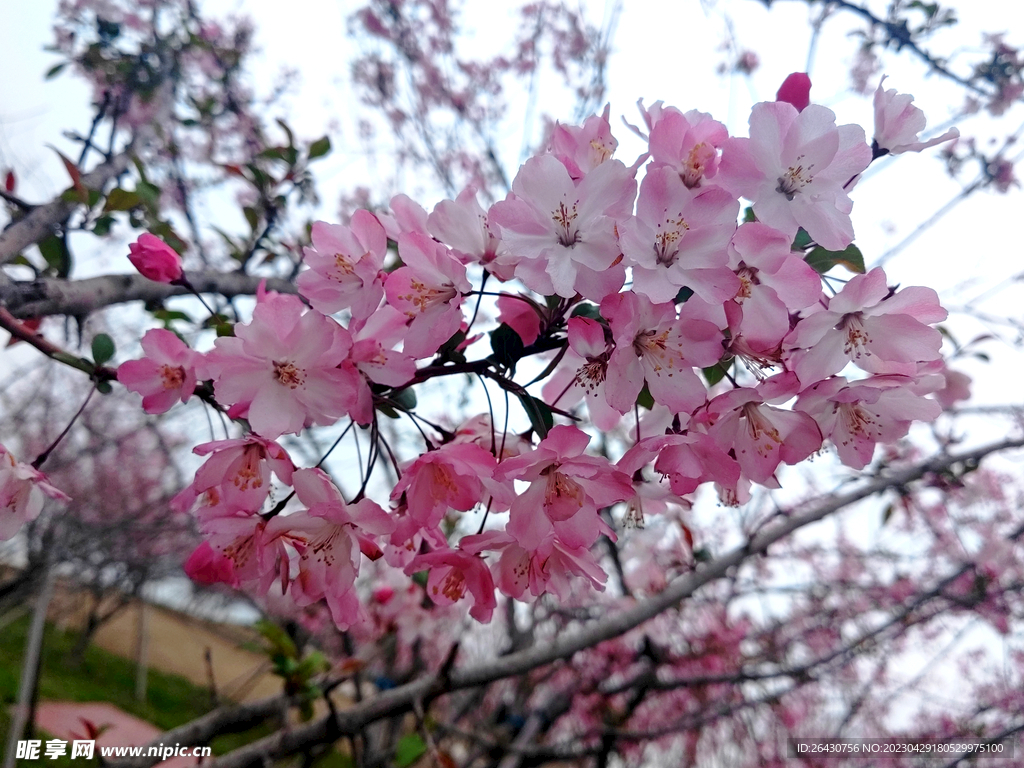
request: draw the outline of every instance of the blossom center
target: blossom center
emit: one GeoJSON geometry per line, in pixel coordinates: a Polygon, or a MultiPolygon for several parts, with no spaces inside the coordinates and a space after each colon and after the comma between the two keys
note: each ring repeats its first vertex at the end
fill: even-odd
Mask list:
{"type": "Polygon", "coordinates": [[[698,142],[689,152],[680,175],[681,179],[688,188],[693,189],[699,185],[707,166],[716,156],[716,150],[704,142],[698,142]]]}
{"type": "Polygon", "coordinates": [[[863,325],[861,313],[852,313],[844,316],[836,328],[845,332],[844,353],[853,360],[859,359],[868,353],[867,346],[871,340],[863,325]]]}
{"type": "Polygon", "coordinates": [[[305,374],[303,370],[295,366],[293,363],[285,361],[273,361],[273,375],[275,380],[282,385],[291,389],[295,389],[303,384],[305,379],[305,374]]]}
{"type": "Polygon", "coordinates": [[[559,203],[559,208],[552,215],[552,219],[555,223],[558,242],[565,247],[572,248],[582,239],[574,221],[578,218],[578,201],[569,207],[563,202],[559,203]]]}
{"type": "Polygon", "coordinates": [[[666,219],[664,223],[658,225],[658,231],[655,236],[655,243],[654,247],[657,263],[664,266],[670,266],[676,262],[680,253],[679,245],[685,234],[691,228],[681,216],[675,219],[666,219]]]}
{"type": "Polygon", "coordinates": [[[787,200],[791,201],[794,200],[796,194],[800,193],[802,189],[813,181],[813,176],[811,172],[813,168],[813,164],[805,168],[799,162],[800,158],[797,158],[797,164],[790,166],[778,179],[778,184],[776,191],[786,196],[787,200]]]}
{"type": "Polygon", "coordinates": [[[457,569],[452,568],[439,585],[434,586],[432,590],[435,595],[439,592],[444,595],[444,597],[453,602],[460,600],[465,593],[466,583],[463,573],[457,569]]]}
{"type": "Polygon", "coordinates": [[[735,298],[741,304],[744,299],[750,298],[753,286],[761,284],[757,276],[758,270],[744,265],[735,273],[740,280],[741,286],[735,298]]]}
{"type": "Polygon", "coordinates": [[[162,381],[164,388],[168,390],[179,389],[182,387],[185,377],[185,371],[183,367],[174,367],[167,365],[163,365],[160,372],[162,381]]]}
{"type": "Polygon", "coordinates": [[[766,458],[777,445],[781,445],[783,441],[777,428],[764,415],[755,403],[747,403],[742,408],[742,415],[746,418],[749,434],[759,455],[766,458]]]}

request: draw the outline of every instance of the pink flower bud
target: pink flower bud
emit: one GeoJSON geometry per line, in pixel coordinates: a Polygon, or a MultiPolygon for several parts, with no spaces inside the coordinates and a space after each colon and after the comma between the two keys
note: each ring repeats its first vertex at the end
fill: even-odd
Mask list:
{"type": "Polygon", "coordinates": [[[172,248],[159,238],[149,233],[145,233],[134,243],[129,246],[130,252],[129,259],[139,272],[148,279],[163,283],[169,283],[178,280],[182,277],[182,269],[180,257],[172,248]]]}
{"type": "Polygon", "coordinates": [[[183,568],[188,576],[194,581],[201,584],[208,585],[223,583],[234,587],[238,587],[238,580],[231,560],[213,548],[208,541],[204,541],[198,546],[185,563],[183,568]]]}
{"type": "Polygon", "coordinates": [[[784,81],[776,95],[776,101],[791,103],[798,111],[803,111],[810,103],[809,95],[811,84],[809,76],[805,73],[796,72],[789,75],[784,81]]]}

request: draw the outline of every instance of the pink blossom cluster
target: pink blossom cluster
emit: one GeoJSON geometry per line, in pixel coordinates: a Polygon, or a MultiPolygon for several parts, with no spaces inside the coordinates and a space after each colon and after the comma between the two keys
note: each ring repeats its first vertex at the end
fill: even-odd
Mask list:
{"type": "MultiPolygon", "coordinates": [[[[174,506],[194,511],[207,542],[189,562],[194,577],[286,593],[300,606],[325,601],[337,626],[347,629],[365,618],[355,584],[366,561],[380,560],[411,575],[425,571],[425,596],[440,606],[467,600],[473,618],[488,622],[496,606],[496,590],[513,599],[568,593],[577,582],[602,589],[607,576],[593,548],[599,538],[617,536],[601,512],[621,503],[634,524],[710,484],[729,505],[745,502],[754,485],[777,488],[779,466],[798,464],[831,443],[844,464],[860,470],[871,461],[876,445],[905,436],[913,421],[935,419],[942,407],[933,395],[947,387],[937,323],[946,316],[931,288],[890,288],[880,267],[855,276],[837,290],[805,261],[806,250],[844,251],[854,238],[850,192],[873,156],[861,127],[836,124],[834,113],[807,100],[808,83],[797,77],[772,101],[753,106],[748,137],[733,137],[709,115],[657,104],[641,109],[647,152],[628,165],[617,159],[607,109],[578,126],[557,125],[549,150],[522,165],[506,198],[484,209],[472,189],[427,211],[402,194],[392,200],[390,213],[356,212],[348,225],[314,224],[296,297],[261,291],[251,319],[204,353],[191,351],[171,332],[151,331],[143,342],[147,357],[123,365],[119,376],[156,413],[190,396],[196,381],[210,381],[217,403],[252,429],[246,437],[198,446],[207,461],[174,506]],[[485,373],[501,387],[554,413],[578,418],[580,402],[603,433],[636,419],[630,446],[617,458],[590,451],[593,435],[574,423],[535,427],[523,435],[496,434],[487,415],[426,441],[423,453],[400,468],[386,507],[360,493],[349,502],[321,469],[297,469],[277,439],[346,421],[375,430],[378,408],[396,408],[404,391],[432,378],[466,372],[485,373]],[[472,277],[483,274],[501,281],[497,321],[522,343],[514,359],[464,360],[473,347],[472,277]],[[546,359],[550,375],[536,398],[512,380],[517,362],[534,354],[546,359]],[[483,508],[492,524],[460,539],[448,522],[483,508]],[[273,476],[293,490],[302,509],[288,513],[283,501],[266,510],[273,476]],[[740,224],[741,197],[750,205],[740,224]]],[[[884,92],[877,135],[899,137],[889,151],[917,149],[918,115],[884,92]]]]}

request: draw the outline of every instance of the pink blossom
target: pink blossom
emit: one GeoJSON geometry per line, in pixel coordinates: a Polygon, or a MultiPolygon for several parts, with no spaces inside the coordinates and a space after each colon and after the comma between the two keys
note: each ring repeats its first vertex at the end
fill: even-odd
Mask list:
{"type": "Polygon", "coordinates": [[[373,414],[373,395],[370,382],[398,388],[412,379],[417,368],[412,357],[393,348],[406,337],[407,317],[401,312],[388,304],[380,307],[366,319],[354,319],[349,330],[352,337],[352,346],[348,357],[342,364],[342,370],[349,372],[356,391],[350,410],[351,417],[359,424],[370,424],[373,414]]]}
{"type": "Polygon", "coordinates": [[[621,162],[612,160],[603,163],[589,173],[576,185],[564,165],[552,156],[546,155],[529,159],[516,175],[510,197],[493,205],[488,219],[499,227],[503,241],[519,258],[515,274],[528,288],[544,295],[556,294],[570,299],[578,292],[588,298],[598,300],[621,287],[626,273],[621,265],[613,267],[620,255],[616,234],[617,224],[626,220],[630,215],[636,188],[633,178],[621,162]]]}
{"type": "Polygon", "coordinates": [[[854,235],[850,214],[853,206],[845,187],[870,164],[871,152],[865,141],[863,129],[854,125],[835,126],[835,113],[820,105],[810,105],[801,112],[786,102],[765,102],[754,105],[750,118],[750,139],[732,138],[724,143],[719,183],[735,194],[751,200],[757,219],[793,237],[802,226],[817,243],[831,250],[841,250],[851,243],[854,235]]]}
{"type": "Polygon", "coordinates": [[[763,484],[769,482],[780,463],[797,464],[822,447],[822,434],[815,422],[807,413],[780,409],[768,403],[789,400],[795,392],[796,378],[790,373],[768,379],[755,389],[737,388],[715,398],[695,417],[723,451],[733,451],[744,475],[752,481],[763,484]]]}
{"type": "Polygon", "coordinates": [[[958,129],[952,128],[942,135],[923,142],[918,140],[920,132],[926,128],[926,118],[924,112],[913,104],[913,95],[899,93],[894,89],[884,91],[883,86],[886,76],[882,76],[874,95],[874,143],[876,155],[897,154],[911,151],[918,152],[941,143],[955,139],[960,135],[958,129]]]}
{"type": "Polygon", "coordinates": [[[477,199],[477,189],[469,187],[459,194],[455,201],[445,200],[437,204],[426,220],[429,233],[451,248],[452,254],[463,264],[477,263],[504,282],[514,277],[514,264],[495,227],[488,222],[488,214],[480,205],[477,199]]]}
{"type": "Polygon", "coordinates": [[[701,186],[703,180],[715,178],[719,163],[718,149],[728,137],[728,132],[724,125],[714,120],[710,115],[694,110],[683,113],[675,107],[666,107],[659,101],[646,110],[640,102],[639,107],[649,130],[648,142],[651,160],[649,171],[664,167],[672,168],[687,187],[693,189],[701,186]]]}
{"type": "Polygon", "coordinates": [[[499,531],[488,531],[482,534],[464,537],[460,542],[460,549],[474,555],[485,550],[500,551],[500,556],[493,569],[497,585],[503,594],[520,600],[527,590],[535,597],[549,592],[564,600],[570,593],[570,579],[575,576],[587,579],[595,589],[603,590],[607,576],[587,546],[569,546],[552,532],[543,537],[534,548],[529,548],[507,533],[499,531]]]}
{"type": "Polygon", "coordinates": [[[538,338],[541,327],[541,315],[542,309],[532,301],[521,295],[506,294],[502,293],[496,300],[496,304],[499,311],[498,322],[509,325],[520,337],[525,345],[530,345],[538,338]]]}
{"type": "Polygon", "coordinates": [[[916,395],[910,388],[911,380],[901,376],[879,376],[853,382],[837,377],[816,383],[801,393],[795,408],[811,415],[817,423],[823,435],[834,443],[844,464],[855,469],[862,469],[870,462],[877,442],[890,443],[906,435],[913,421],[933,421],[942,410],[938,402],[916,395]]]}
{"type": "Polygon", "coordinates": [[[865,274],[856,276],[835,296],[828,301],[827,309],[813,313],[801,319],[785,341],[793,368],[802,383],[808,385],[839,372],[850,362],[869,372],[914,375],[918,364],[939,358],[942,340],[940,332],[926,325],[944,320],[947,312],[940,306],[934,289],[912,286],[895,293],[888,288],[884,271],[878,267],[865,274]]]}
{"type": "Polygon", "coordinates": [[[271,472],[284,483],[291,484],[294,466],[285,450],[277,443],[254,434],[242,438],[216,441],[195,446],[193,453],[211,456],[197,471],[193,482],[173,498],[171,507],[180,512],[187,511],[201,495],[204,500],[204,506],[216,510],[213,514],[255,513],[260,509],[270,492],[271,472]]]}
{"type": "Polygon", "coordinates": [[[737,230],[730,245],[730,265],[742,284],[733,300],[740,310],[738,323],[730,322],[735,336],[738,331],[755,350],[770,350],[777,347],[790,330],[790,313],[815,305],[821,295],[821,281],[819,276],[800,256],[791,251],[791,239],[786,235],[759,222],[747,222],[737,230]]]}
{"type": "Polygon", "coordinates": [[[811,82],[807,73],[795,72],[785,78],[776,95],[776,101],[789,103],[799,111],[803,111],[810,103],[810,94],[811,82]]]}
{"type": "Polygon", "coordinates": [[[682,496],[693,492],[704,482],[711,481],[733,488],[739,480],[740,466],[709,435],[691,430],[686,434],[658,435],[641,440],[628,450],[616,465],[630,475],[646,466],[656,457],[655,470],[668,477],[673,493],[682,496]]]}
{"type": "Polygon", "coordinates": [[[636,217],[623,224],[621,239],[623,253],[633,271],[633,291],[648,296],[654,303],[672,301],[684,285],[707,301],[721,302],[734,295],[738,287],[736,278],[727,267],[727,246],[735,230],[739,204],[735,197],[715,185],[695,191],[687,187],[671,167],[662,167],[649,170],[641,185],[636,217]]]}
{"type": "Polygon", "coordinates": [[[143,276],[156,282],[170,283],[181,279],[183,274],[181,260],[177,252],[158,237],[149,233],[143,233],[137,241],[129,246],[130,251],[129,260],[143,276]]]}
{"type": "Polygon", "coordinates": [[[563,356],[561,365],[543,387],[542,394],[547,401],[562,408],[571,407],[581,400],[585,400],[591,419],[600,430],[609,431],[617,425],[623,413],[609,404],[606,383],[609,358],[614,347],[606,338],[606,329],[602,324],[589,318],[573,317],[567,323],[569,349],[563,356]]]}
{"type": "Polygon", "coordinates": [[[223,583],[236,588],[239,586],[238,579],[234,571],[233,561],[213,548],[208,541],[203,541],[193,552],[183,565],[183,569],[188,577],[199,584],[209,585],[223,583]]]}
{"type": "Polygon", "coordinates": [[[354,592],[354,582],[360,568],[360,552],[371,559],[377,559],[383,554],[375,538],[391,533],[395,526],[394,520],[376,503],[365,498],[351,505],[347,504],[327,475],[320,469],[304,469],[295,471],[294,486],[300,501],[308,507],[308,511],[274,518],[267,528],[299,540],[299,571],[292,585],[292,596],[300,606],[326,598],[334,623],[341,629],[347,629],[359,620],[362,612],[354,592]]]}
{"type": "Polygon", "coordinates": [[[608,319],[616,346],[609,359],[606,385],[609,404],[623,413],[632,409],[645,381],[654,400],[675,412],[690,412],[706,401],[706,388],[694,372],[694,366],[711,366],[722,356],[722,334],[714,324],[701,320],[679,321],[673,302],[654,304],[646,297],[627,291],[608,298],[602,304],[602,312],[608,319]]]}
{"type": "Polygon", "coordinates": [[[43,509],[44,497],[67,502],[71,498],[49,483],[46,475],[30,465],[18,462],[12,454],[0,443],[0,541],[5,541],[14,537],[23,525],[37,518],[43,509]]]}
{"type": "Polygon", "coordinates": [[[612,135],[609,119],[611,105],[607,103],[601,116],[592,115],[586,119],[582,126],[567,126],[557,122],[553,130],[549,150],[564,166],[574,180],[579,180],[599,165],[612,157],[618,143],[612,135]]]}
{"type": "Polygon", "coordinates": [[[142,337],[141,344],[146,356],[139,360],[128,361],[120,365],[117,372],[118,380],[130,390],[143,395],[142,408],[149,414],[165,413],[178,401],[185,403],[190,398],[196,388],[195,354],[175,333],[164,329],[151,329],[142,337]]]}
{"type": "Polygon", "coordinates": [[[589,546],[597,539],[601,520],[596,510],[632,496],[632,487],[628,476],[613,467],[607,459],[582,455],[591,437],[573,426],[556,425],[533,451],[502,461],[493,475],[497,481],[504,482],[515,479],[530,483],[529,488],[512,502],[507,530],[525,549],[535,549],[549,533],[553,533],[570,548],[589,546]]]}
{"type": "Polygon", "coordinates": [[[402,233],[398,240],[399,254],[405,264],[390,274],[384,284],[389,304],[403,312],[410,321],[403,348],[406,354],[416,358],[424,358],[432,354],[459,329],[463,319],[461,309],[463,294],[472,288],[466,277],[466,268],[453,257],[445,246],[420,233],[402,233]]]}
{"type": "Polygon", "coordinates": [[[496,605],[494,582],[489,568],[479,555],[469,553],[461,549],[444,549],[418,555],[406,568],[407,573],[429,569],[426,587],[427,596],[437,605],[451,605],[462,599],[468,590],[473,600],[470,616],[483,623],[489,623],[496,605]]]}
{"type": "Polygon", "coordinates": [[[425,527],[437,526],[449,509],[467,511],[479,504],[490,504],[494,511],[503,511],[508,508],[513,496],[510,488],[492,478],[498,462],[491,453],[475,443],[449,443],[436,450],[430,451],[419,457],[406,469],[392,492],[391,500],[398,500],[404,493],[409,516],[425,527]]]}
{"type": "Polygon", "coordinates": [[[221,403],[238,406],[236,410],[248,418],[254,431],[271,440],[285,433],[297,433],[310,424],[331,425],[353,407],[358,382],[353,372],[337,369],[349,354],[352,344],[350,334],[334,321],[314,309],[308,310],[297,296],[266,293],[259,296],[250,324],[235,326],[235,336],[216,339],[216,348],[207,354],[202,376],[213,379],[217,398],[221,403]]]}
{"type": "Polygon", "coordinates": [[[312,246],[304,248],[304,261],[311,268],[298,276],[296,284],[301,294],[307,298],[312,306],[325,314],[331,314],[350,307],[355,317],[366,317],[379,305],[383,295],[383,285],[380,275],[387,249],[387,237],[378,219],[367,211],[358,209],[353,215],[349,226],[334,225],[323,222],[314,223],[311,232],[312,246]]]}
{"type": "Polygon", "coordinates": [[[216,554],[228,560],[238,583],[248,582],[256,591],[266,594],[275,582],[280,582],[282,594],[287,588],[289,581],[289,556],[285,544],[288,538],[283,531],[269,530],[267,521],[257,515],[231,515],[201,519],[200,529],[216,554]]]}

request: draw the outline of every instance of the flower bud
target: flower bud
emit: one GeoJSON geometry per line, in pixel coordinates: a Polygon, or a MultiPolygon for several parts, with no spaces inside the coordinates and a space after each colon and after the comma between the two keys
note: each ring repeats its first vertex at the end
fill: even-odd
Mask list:
{"type": "Polygon", "coordinates": [[[790,103],[799,111],[803,111],[810,103],[809,95],[811,84],[809,76],[805,73],[796,72],[789,75],[778,90],[775,100],[790,103]]]}
{"type": "Polygon", "coordinates": [[[180,279],[183,275],[180,257],[172,248],[159,238],[149,233],[145,233],[139,237],[138,241],[129,246],[130,250],[129,260],[144,277],[157,282],[170,283],[180,279]]]}

